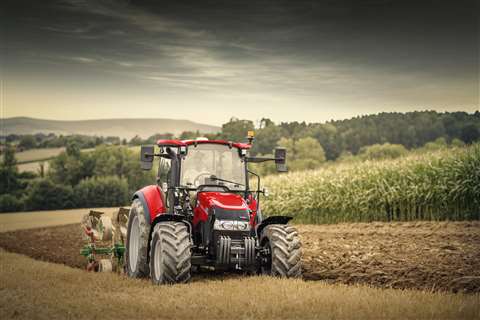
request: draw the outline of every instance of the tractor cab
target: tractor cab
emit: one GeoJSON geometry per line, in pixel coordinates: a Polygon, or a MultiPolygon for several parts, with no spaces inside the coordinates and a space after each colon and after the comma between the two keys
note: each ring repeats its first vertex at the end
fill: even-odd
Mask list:
{"type": "Polygon", "coordinates": [[[245,191],[246,180],[245,161],[241,153],[247,151],[247,149],[239,148],[227,144],[223,144],[218,141],[215,143],[208,143],[203,139],[204,143],[190,144],[187,150],[187,154],[182,158],[180,169],[180,185],[189,188],[198,188],[202,186],[219,186],[225,187],[233,191],[245,191]]]}

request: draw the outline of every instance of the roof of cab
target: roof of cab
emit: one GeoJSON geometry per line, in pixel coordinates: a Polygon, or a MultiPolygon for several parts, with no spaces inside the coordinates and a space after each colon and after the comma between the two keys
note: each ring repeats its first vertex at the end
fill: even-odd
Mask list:
{"type": "Polygon", "coordinates": [[[229,146],[230,145],[233,147],[240,149],[250,149],[251,145],[246,143],[242,143],[234,142],[223,140],[158,140],[157,143],[158,146],[164,146],[175,147],[192,145],[201,144],[218,144],[225,145],[229,146]]]}

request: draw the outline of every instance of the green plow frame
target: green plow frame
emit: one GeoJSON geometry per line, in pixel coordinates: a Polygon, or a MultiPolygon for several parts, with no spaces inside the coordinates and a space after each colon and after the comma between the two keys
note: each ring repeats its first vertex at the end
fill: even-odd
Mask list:
{"type": "Polygon", "coordinates": [[[128,219],[129,209],[121,208],[110,218],[102,212],[92,210],[82,218],[82,228],[84,233],[89,241],[80,251],[80,255],[83,255],[87,261],[87,271],[104,272],[115,271],[120,273],[124,272],[124,262],[126,230],[128,219]]]}

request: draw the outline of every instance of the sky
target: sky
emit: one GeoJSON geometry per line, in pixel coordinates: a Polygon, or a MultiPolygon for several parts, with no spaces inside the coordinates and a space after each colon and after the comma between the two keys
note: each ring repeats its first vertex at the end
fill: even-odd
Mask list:
{"type": "Polygon", "coordinates": [[[0,3],[1,47],[1,102],[0,114],[1,118],[19,116],[64,120],[119,118],[175,118],[219,125],[234,117],[257,121],[265,116],[277,122],[290,121],[320,122],[382,112],[404,112],[416,110],[459,111],[473,112],[479,109],[479,6],[477,0],[441,1],[408,0],[230,1],[105,1],[72,0],[41,1],[7,0],[0,3]]]}

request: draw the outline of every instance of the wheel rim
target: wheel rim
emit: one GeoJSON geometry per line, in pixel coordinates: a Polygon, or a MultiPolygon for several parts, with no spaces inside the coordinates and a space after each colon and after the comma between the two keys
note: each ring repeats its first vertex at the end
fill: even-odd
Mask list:
{"type": "Polygon", "coordinates": [[[266,242],[263,246],[266,252],[265,253],[266,262],[262,262],[261,269],[262,274],[271,274],[272,264],[272,252],[271,248],[270,243],[271,242],[267,241],[266,242]]]}
{"type": "Polygon", "coordinates": [[[135,272],[137,267],[139,243],[140,228],[139,224],[139,220],[137,216],[135,216],[131,226],[129,242],[129,261],[130,271],[135,272]]]}
{"type": "Polygon", "coordinates": [[[153,260],[154,258],[154,275],[156,280],[160,280],[162,275],[161,265],[162,261],[161,246],[161,242],[159,238],[156,242],[155,246],[154,255],[153,260]]]}

